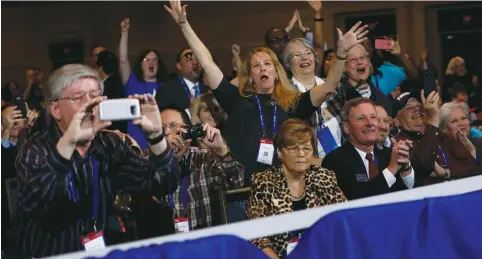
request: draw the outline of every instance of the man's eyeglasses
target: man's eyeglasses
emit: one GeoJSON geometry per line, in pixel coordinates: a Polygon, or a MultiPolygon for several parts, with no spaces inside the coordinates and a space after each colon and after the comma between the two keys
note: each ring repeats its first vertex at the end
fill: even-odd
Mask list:
{"type": "Polygon", "coordinates": [[[304,154],[308,154],[312,152],[313,152],[313,148],[307,147],[303,147],[294,146],[290,147],[285,147],[286,150],[291,154],[297,154],[301,151],[303,151],[304,154]]]}
{"type": "Polygon", "coordinates": [[[194,57],[193,52],[187,52],[183,54],[183,57],[188,61],[192,60],[194,57]]]}
{"type": "Polygon", "coordinates": [[[69,100],[71,104],[79,103],[80,101],[84,101],[86,96],[88,95],[90,99],[93,99],[102,95],[102,93],[99,89],[99,91],[95,91],[91,92],[81,93],[77,94],[55,100],[51,101],[54,102],[65,100],[69,100]]]}
{"type": "Polygon", "coordinates": [[[311,51],[305,51],[307,52],[303,53],[298,52],[293,54],[292,57],[293,58],[297,60],[299,60],[303,58],[304,57],[311,57],[315,54],[311,51]]]}
{"type": "Polygon", "coordinates": [[[362,55],[364,56],[361,56],[357,58],[352,58],[347,60],[346,62],[351,65],[355,65],[356,64],[360,61],[363,63],[366,63],[368,60],[368,56],[366,55],[362,55]]]}
{"type": "Polygon", "coordinates": [[[169,124],[163,124],[162,126],[164,131],[168,128],[172,131],[174,131],[180,128],[182,128],[181,124],[175,123],[171,123],[169,124]]]}
{"type": "Polygon", "coordinates": [[[286,36],[282,37],[276,37],[269,39],[268,43],[271,44],[275,44],[286,43],[290,41],[290,37],[289,36],[286,36]]]}

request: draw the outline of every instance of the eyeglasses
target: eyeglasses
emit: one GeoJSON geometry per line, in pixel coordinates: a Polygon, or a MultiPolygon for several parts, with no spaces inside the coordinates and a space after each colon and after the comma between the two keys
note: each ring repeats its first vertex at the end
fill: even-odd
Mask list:
{"type": "Polygon", "coordinates": [[[81,93],[77,94],[62,98],[56,99],[58,100],[54,100],[51,102],[55,102],[63,100],[69,100],[71,104],[80,103],[78,102],[84,101],[87,95],[91,98],[89,99],[93,99],[102,95],[102,93],[99,89],[99,91],[95,91],[91,92],[81,93]]]}
{"type": "Polygon", "coordinates": [[[297,154],[301,151],[303,151],[304,154],[308,154],[312,152],[313,152],[313,148],[307,147],[303,147],[294,146],[290,147],[285,147],[286,150],[291,154],[297,154]]]}
{"type": "Polygon", "coordinates": [[[166,124],[168,125],[164,124],[162,126],[164,131],[168,128],[172,131],[174,131],[182,127],[181,124],[176,123],[172,122],[174,123],[166,124]]]}
{"type": "Polygon", "coordinates": [[[194,56],[193,52],[187,52],[183,54],[183,57],[188,61],[192,60],[194,57],[194,56]]]}
{"type": "Polygon", "coordinates": [[[292,55],[292,59],[293,58],[297,60],[299,60],[303,58],[304,57],[311,57],[315,54],[311,51],[305,51],[307,52],[303,53],[298,52],[292,55]]]}
{"type": "Polygon", "coordinates": [[[144,58],[143,61],[144,62],[151,62],[151,61],[155,63],[159,62],[158,61],[158,59],[156,58],[151,58],[153,59],[148,58],[144,58]]]}
{"type": "Polygon", "coordinates": [[[360,62],[365,63],[368,61],[368,56],[366,55],[362,55],[364,56],[361,56],[357,58],[352,58],[347,60],[346,62],[351,65],[355,65],[356,64],[360,61],[360,62]]]}
{"type": "Polygon", "coordinates": [[[268,40],[268,43],[271,44],[275,44],[286,43],[290,41],[290,37],[289,36],[286,36],[282,37],[275,37],[268,40]]]}

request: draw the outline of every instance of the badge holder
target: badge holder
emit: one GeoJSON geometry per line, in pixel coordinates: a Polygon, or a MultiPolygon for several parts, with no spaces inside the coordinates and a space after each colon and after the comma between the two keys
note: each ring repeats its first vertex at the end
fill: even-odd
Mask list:
{"type": "Polygon", "coordinates": [[[188,217],[175,217],[174,220],[175,232],[178,233],[185,233],[190,232],[189,223],[188,217]]]}
{"type": "Polygon", "coordinates": [[[85,249],[85,251],[92,251],[102,249],[106,247],[104,237],[103,238],[104,233],[103,230],[97,231],[97,227],[96,226],[97,220],[93,220],[93,231],[89,232],[85,235],[81,235],[80,238],[81,242],[85,249]]]}
{"type": "Polygon", "coordinates": [[[296,236],[292,238],[291,239],[288,244],[287,246],[286,253],[287,256],[295,249],[298,244],[298,243],[300,239],[300,237],[298,236],[296,236]]]}
{"type": "Polygon", "coordinates": [[[260,140],[260,145],[258,154],[257,158],[257,162],[271,166],[273,163],[274,151],[275,151],[274,147],[273,142],[272,140],[265,137],[265,133],[263,133],[263,135],[261,139],[260,140]]]}

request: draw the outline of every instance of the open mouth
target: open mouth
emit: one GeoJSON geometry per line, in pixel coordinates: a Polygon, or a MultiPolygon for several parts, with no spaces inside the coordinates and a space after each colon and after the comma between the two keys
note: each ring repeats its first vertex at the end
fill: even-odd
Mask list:
{"type": "Polygon", "coordinates": [[[148,68],[149,72],[154,72],[154,66],[149,66],[148,68]]]}
{"type": "Polygon", "coordinates": [[[423,117],[423,114],[421,113],[419,113],[415,115],[412,117],[412,121],[413,120],[423,117]]]}
{"type": "Polygon", "coordinates": [[[362,130],[362,133],[365,134],[371,134],[376,133],[376,130],[372,129],[365,129],[367,130],[362,130]]]}
{"type": "Polygon", "coordinates": [[[270,78],[266,75],[262,75],[260,79],[263,81],[265,81],[269,79],[270,78]]]}
{"type": "Polygon", "coordinates": [[[311,63],[301,63],[300,66],[302,68],[310,67],[311,65],[311,63]]]}
{"type": "Polygon", "coordinates": [[[365,74],[366,68],[362,67],[358,67],[360,68],[357,68],[357,73],[363,74],[364,72],[365,74]]]}

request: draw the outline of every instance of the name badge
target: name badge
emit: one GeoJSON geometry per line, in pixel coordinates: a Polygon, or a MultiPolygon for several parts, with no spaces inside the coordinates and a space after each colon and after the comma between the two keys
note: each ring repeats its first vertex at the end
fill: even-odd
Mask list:
{"type": "Polygon", "coordinates": [[[288,244],[287,249],[287,250],[286,254],[288,255],[294,250],[298,243],[300,238],[298,237],[294,237],[296,238],[292,238],[288,244]]]}
{"type": "Polygon", "coordinates": [[[257,159],[257,162],[268,165],[272,165],[273,161],[274,151],[274,146],[272,140],[268,139],[261,139],[260,142],[260,146],[257,159]]]}
{"type": "Polygon", "coordinates": [[[356,174],[357,181],[360,182],[368,182],[368,176],[365,174],[356,174]]]}
{"type": "Polygon", "coordinates": [[[174,219],[175,231],[177,233],[186,233],[190,231],[189,226],[189,222],[187,217],[179,217],[174,219]]]}
{"type": "Polygon", "coordinates": [[[85,236],[81,236],[80,238],[81,240],[82,245],[83,244],[86,251],[92,251],[102,249],[106,247],[105,242],[103,236],[103,232],[102,230],[94,233],[90,233],[85,236]]]}

